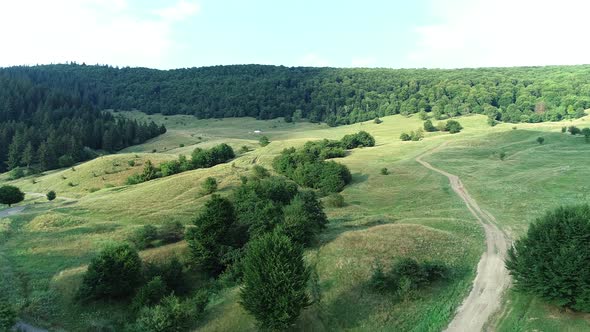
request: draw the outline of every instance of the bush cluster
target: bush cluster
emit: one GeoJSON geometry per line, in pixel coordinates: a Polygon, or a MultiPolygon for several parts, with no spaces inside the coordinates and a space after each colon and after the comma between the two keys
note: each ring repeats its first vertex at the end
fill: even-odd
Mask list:
{"type": "Polygon", "coordinates": [[[279,173],[288,177],[300,185],[311,188],[317,189],[324,195],[341,191],[352,179],[350,172],[346,166],[332,161],[325,161],[325,159],[340,157],[344,157],[346,153],[344,149],[350,149],[367,146],[375,146],[375,139],[368,133],[361,131],[361,132],[344,136],[341,141],[327,140],[308,142],[300,149],[291,148],[283,150],[281,154],[274,159],[273,164],[274,169],[279,173]]]}
{"type": "Polygon", "coordinates": [[[177,221],[167,221],[159,227],[151,225],[145,225],[137,229],[129,236],[128,240],[135,245],[135,247],[141,250],[142,249],[153,247],[163,244],[173,243],[182,240],[184,236],[184,225],[177,221]]]}
{"type": "Polygon", "coordinates": [[[313,191],[299,191],[296,184],[281,177],[268,177],[260,179],[256,178],[249,179],[240,186],[236,188],[230,198],[223,198],[214,194],[205,205],[203,212],[194,220],[194,226],[187,233],[187,240],[194,263],[212,274],[218,274],[225,270],[239,258],[244,247],[250,241],[276,230],[286,235],[294,242],[301,245],[307,245],[313,242],[316,236],[327,225],[327,218],[323,211],[321,203],[313,191]]]}
{"type": "Polygon", "coordinates": [[[179,156],[179,159],[161,163],[158,168],[149,160],[145,162],[144,168],[142,173],[133,175],[127,178],[126,184],[131,185],[143,182],[162,177],[164,177],[194,169],[211,167],[228,161],[236,157],[233,149],[228,145],[223,143],[210,149],[206,149],[196,148],[192,153],[190,161],[183,155],[179,156]]]}
{"type": "Polygon", "coordinates": [[[389,271],[385,271],[381,264],[377,263],[373,269],[373,273],[369,282],[370,287],[378,291],[393,291],[399,296],[404,296],[416,291],[433,282],[446,278],[449,272],[448,268],[440,263],[428,262],[419,263],[415,259],[409,258],[403,258],[393,264],[389,271]]]}
{"type": "Polygon", "coordinates": [[[422,128],[418,128],[416,131],[412,131],[409,133],[403,133],[400,135],[400,139],[403,141],[419,141],[423,139],[424,135],[423,129],[422,128]]]}

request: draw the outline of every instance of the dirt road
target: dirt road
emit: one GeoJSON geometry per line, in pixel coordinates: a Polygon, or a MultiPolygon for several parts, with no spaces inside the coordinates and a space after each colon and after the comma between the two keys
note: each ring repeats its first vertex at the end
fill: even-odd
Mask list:
{"type": "Polygon", "coordinates": [[[481,224],[485,231],[486,249],[478,264],[477,273],[471,292],[458,309],[454,318],[445,331],[450,332],[469,332],[482,331],[484,326],[493,314],[501,308],[501,296],[510,284],[510,277],[504,265],[504,259],[510,243],[505,234],[497,227],[495,218],[487,212],[482,210],[477,203],[468,193],[458,176],[449,173],[435,167],[421,158],[436,151],[444,146],[444,144],[419,156],[415,160],[425,167],[446,176],[449,180],[453,190],[462,199],[469,210],[481,224]]]}
{"type": "Polygon", "coordinates": [[[17,207],[13,207],[2,210],[0,210],[0,218],[8,217],[9,216],[20,213],[21,212],[25,209],[25,206],[15,206],[17,207]]]}

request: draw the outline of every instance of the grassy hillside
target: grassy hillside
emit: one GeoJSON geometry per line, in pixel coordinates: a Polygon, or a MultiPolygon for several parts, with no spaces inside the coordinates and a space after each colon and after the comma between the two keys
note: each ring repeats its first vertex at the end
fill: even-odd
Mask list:
{"type": "MultiPolygon", "coordinates": [[[[371,148],[357,149],[338,161],[349,166],[354,181],[342,193],[347,203],[343,208],[326,208],[330,223],[321,237],[321,244],[306,252],[307,259],[316,272],[321,301],[304,312],[297,324],[299,330],[356,330],[441,331],[469,290],[477,262],[484,246],[482,230],[450,187],[446,178],[423,167],[414,161],[415,157],[444,143],[446,148],[425,158],[434,165],[460,176],[472,195],[483,208],[491,212],[513,238],[522,234],[531,220],[547,208],[561,203],[587,201],[584,188],[590,184],[584,169],[590,147],[582,138],[560,133],[561,123],[513,126],[505,123],[489,128],[483,115],[458,118],[465,130],[458,134],[430,133],[421,142],[400,142],[399,133],[422,127],[418,117],[386,116],[381,124],[368,122],[334,128],[310,123],[286,123],[280,119],[265,121],[250,119],[197,120],[193,117],[134,114],[129,115],[136,118],[149,117],[158,123],[165,123],[168,129],[166,134],[120,154],[107,156],[67,169],[50,172],[35,179],[26,178],[11,182],[30,192],[45,192],[50,189],[77,200],[59,200],[49,203],[36,196],[23,215],[3,219],[0,224],[0,274],[23,309],[23,317],[40,325],[69,330],[80,330],[124,322],[126,318],[125,306],[79,306],[71,301],[87,263],[107,242],[123,240],[137,227],[144,224],[158,225],[168,220],[190,223],[208,197],[201,194],[201,182],[208,176],[217,177],[221,194],[228,194],[255,163],[270,168],[271,161],[283,148],[302,145],[309,140],[327,138],[338,139],[346,134],[364,130],[375,136],[377,144],[371,148]],[[374,293],[367,285],[373,264],[379,260],[386,266],[400,256],[443,261],[454,268],[451,280],[438,283],[414,297],[396,303],[389,295],[374,293]],[[149,159],[157,163],[218,142],[227,142],[236,148],[246,144],[253,149],[229,163],[191,171],[131,186],[122,185],[129,174],[141,171],[141,166],[130,167],[127,161],[134,159],[138,165],[149,159]],[[267,147],[259,147],[254,130],[260,130],[272,141],[267,147]],[[537,136],[546,137],[544,146],[534,142],[537,136]],[[382,167],[389,168],[389,175],[379,174],[382,167]],[[502,162],[498,155],[502,150],[507,154],[502,162]]],[[[557,325],[573,329],[590,328],[590,318],[558,312],[540,301],[510,293],[498,327],[502,330],[549,330],[557,325]]],[[[238,306],[238,288],[228,288],[216,294],[207,309],[205,319],[197,329],[207,331],[234,330],[255,330],[254,320],[238,306]]],[[[162,259],[183,252],[185,244],[181,243],[141,252],[146,259],[162,259]]],[[[581,119],[576,122],[583,126],[587,120],[581,119]]]]}
{"type": "MultiPolygon", "coordinates": [[[[526,232],[528,225],[547,210],[563,205],[590,202],[588,191],[590,184],[587,165],[590,161],[590,144],[585,143],[583,136],[573,136],[568,133],[561,133],[561,123],[551,125],[520,125],[515,129],[494,133],[477,138],[464,139],[451,143],[443,150],[428,157],[429,161],[454,174],[459,174],[472,195],[484,209],[492,213],[502,227],[514,240],[526,232]],[[536,141],[536,137],[545,137],[544,144],[540,145],[536,141]],[[499,152],[505,152],[506,156],[502,162],[499,156],[499,152]]],[[[535,298],[510,291],[497,329],[501,331],[527,331],[532,330],[555,331],[578,331],[590,329],[590,315],[577,314],[561,311],[535,298]]],[[[584,118],[575,123],[581,127],[590,125],[584,118]]]]}

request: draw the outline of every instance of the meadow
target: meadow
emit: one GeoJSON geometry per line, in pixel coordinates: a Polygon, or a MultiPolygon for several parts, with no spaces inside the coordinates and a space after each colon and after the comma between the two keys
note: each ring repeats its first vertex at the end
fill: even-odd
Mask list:
{"type": "MultiPolygon", "coordinates": [[[[494,215],[512,239],[524,234],[527,224],[549,207],[588,200],[587,151],[590,147],[582,138],[559,132],[564,123],[528,124],[487,126],[484,115],[458,118],[465,129],[460,134],[430,133],[420,142],[400,142],[399,134],[423,126],[419,117],[388,116],[379,124],[368,122],[334,128],[306,122],[287,123],[280,119],[261,121],[250,118],[238,118],[198,120],[191,116],[165,116],[131,112],[127,116],[166,124],[168,132],[143,144],[66,169],[48,172],[41,176],[9,181],[4,174],[0,181],[17,185],[30,193],[57,190],[58,200],[50,202],[31,193],[24,214],[0,220],[0,275],[23,310],[23,318],[36,324],[58,330],[80,330],[121,325],[127,319],[124,305],[78,305],[72,300],[86,265],[106,243],[124,240],[136,228],[145,224],[159,225],[171,219],[189,225],[209,196],[201,194],[201,182],[210,175],[219,179],[219,194],[227,194],[240,182],[239,178],[257,164],[271,169],[272,159],[284,148],[323,138],[338,139],[347,134],[365,130],[375,137],[377,144],[371,148],[356,149],[337,161],[349,166],[354,180],[342,193],[346,203],[343,208],[325,208],[330,222],[317,245],[306,252],[307,261],[312,267],[319,300],[303,313],[294,329],[370,331],[379,330],[440,331],[448,324],[458,306],[469,291],[484,244],[483,232],[475,219],[451,189],[447,178],[423,167],[414,160],[417,156],[446,142],[446,147],[424,158],[436,166],[459,176],[479,204],[494,215]],[[452,267],[452,277],[400,302],[388,294],[373,292],[367,284],[373,267],[378,261],[387,266],[400,257],[440,261],[452,267]],[[252,151],[241,153],[229,163],[182,173],[131,186],[123,185],[126,177],[140,170],[147,159],[156,163],[189,154],[196,147],[208,147],[226,141],[236,150],[245,145],[252,151]],[[259,147],[257,129],[272,142],[267,147],[259,147]],[[540,135],[546,139],[541,146],[534,140],[540,135]],[[389,168],[389,175],[379,174],[383,167],[389,168]],[[504,161],[499,158],[500,151],[505,153],[504,161]]],[[[529,297],[509,291],[503,310],[491,326],[503,331],[539,330],[550,331],[565,327],[571,331],[590,328],[590,319],[585,316],[560,311],[529,297]]],[[[198,329],[206,331],[235,330],[255,330],[254,320],[244,312],[238,303],[238,287],[221,289],[215,294],[198,329]]],[[[160,260],[185,253],[186,245],[181,242],[141,252],[145,260],[160,260]]],[[[574,123],[585,126],[584,117],[574,123]]]]}

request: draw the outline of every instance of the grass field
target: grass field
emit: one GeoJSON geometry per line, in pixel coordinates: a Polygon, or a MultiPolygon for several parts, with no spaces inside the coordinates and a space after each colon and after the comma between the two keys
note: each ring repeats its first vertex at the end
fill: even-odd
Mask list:
{"type": "MultiPolygon", "coordinates": [[[[585,203],[589,202],[590,170],[587,166],[590,162],[590,144],[586,144],[583,137],[560,132],[560,125],[545,124],[541,125],[517,125],[517,129],[496,132],[483,136],[455,141],[439,152],[428,157],[429,161],[450,172],[461,176],[463,182],[480,205],[495,216],[502,229],[506,231],[512,239],[516,239],[526,232],[528,225],[547,210],[561,205],[585,203]],[[545,142],[541,145],[536,142],[536,137],[545,137],[545,142]],[[506,154],[504,160],[499,159],[500,151],[506,154]]],[[[590,331],[590,315],[578,314],[562,311],[533,297],[509,291],[497,328],[501,331],[590,331]]],[[[579,119],[577,123],[580,127],[585,126],[585,121],[579,119]]]]}
{"type": "MultiPolygon", "coordinates": [[[[307,251],[306,255],[316,274],[322,300],[304,312],[297,324],[299,330],[408,331],[440,331],[446,326],[463,297],[468,293],[478,259],[484,247],[482,230],[450,187],[446,178],[424,168],[413,160],[416,156],[445,142],[448,147],[426,158],[432,164],[459,176],[480,205],[494,214],[502,227],[515,239],[526,231],[526,225],[547,208],[564,203],[587,201],[589,145],[581,138],[559,133],[559,128],[566,124],[509,125],[487,126],[484,116],[472,116],[459,119],[465,130],[459,134],[429,133],[421,142],[400,142],[399,133],[417,129],[423,123],[416,117],[386,116],[381,125],[368,122],[335,128],[311,123],[286,123],[280,119],[261,121],[249,118],[197,120],[193,117],[152,115],[132,111],[131,117],[167,124],[166,134],[118,154],[99,158],[68,169],[49,172],[34,179],[30,177],[11,182],[34,194],[56,189],[59,196],[76,199],[49,203],[35,196],[24,214],[0,220],[0,276],[15,298],[19,298],[24,318],[43,326],[83,331],[93,326],[120,326],[126,315],[125,307],[112,305],[81,307],[71,301],[86,264],[107,242],[122,240],[135,228],[144,224],[159,224],[171,218],[189,224],[207,198],[200,193],[200,184],[208,175],[219,179],[221,195],[229,192],[255,163],[270,168],[271,160],[284,148],[323,138],[339,139],[346,134],[364,130],[375,136],[377,143],[373,148],[357,149],[338,161],[348,166],[353,174],[353,183],[342,192],[346,207],[326,209],[331,224],[321,237],[321,244],[307,251]],[[453,267],[454,277],[401,302],[394,302],[390,295],[373,293],[367,286],[372,267],[378,259],[386,265],[401,257],[412,257],[422,260],[440,260],[453,267]],[[179,154],[189,154],[196,147],[208,147],[225,141],[237,149],[245,144],[252,149],[229,163],[183,173],[132,186],[123,185],[126,177],[140,170],[147,158],[156,163],[174,158],[179,154]],[[260,130],[272,141],[267,147],[259,147],[254,130],[260,130]],[[546,137],[544,146],[534,142],[537,136],[546,137]],[[390,175],[379,174],[382,167],[389,168],[390,175]],[[503,162],[498,155],[503,151],[507,154],[503,162]],[[132,159],[137,161],[134,167],[127,162],[132,159]]],[[[498,326],[501,331],[552,330],[561,325],[573,330],[590,329],[590,318],[561,312],[526,296],[510,292],[498,326]]],[[[215,295],[198,330],[208,331],[237,330],[255,330],[254,320],[238,306],[238,288],[229,288],[215,295]]],[[[145,259],[160,259],[185,251],[185,245],[180,243],[142,252],[145,259]]]]}

